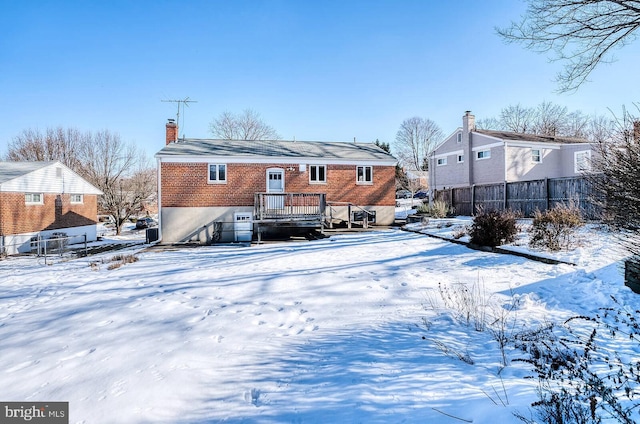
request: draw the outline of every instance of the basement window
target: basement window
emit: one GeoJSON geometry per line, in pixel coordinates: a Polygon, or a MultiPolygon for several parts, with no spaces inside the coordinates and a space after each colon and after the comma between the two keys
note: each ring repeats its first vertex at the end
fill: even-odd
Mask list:
{"type": "Polygon", "coordinates": [[[71,194],[70,197],[70,203],[75,204],[82,204],[83,202],[83,194],[71,194]]]}
{"type": "Polygon", "coordinates": [[[226,164],[209,164],[208,183],[221,184],[226,184],[227,180],[226,164]]]}
{"type": "Polygon", "coordinates": [[[28,205],[39,205],[43,204],[43,194],[41,193],[25,193],[25,203],[28,205]]]}

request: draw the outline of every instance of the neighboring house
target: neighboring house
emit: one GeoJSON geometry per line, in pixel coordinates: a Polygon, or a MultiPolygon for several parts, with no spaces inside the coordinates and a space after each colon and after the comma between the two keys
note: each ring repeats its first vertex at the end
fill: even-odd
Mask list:
{"type": "Polygon", "coordinates": [[[549,178],[576,177],[589,170],[593,149],[587,140],[575,138],[544,136],[501,131],[481,130],[475,128],[475,117],[469,111],[463,117],[463,125],[441,143],[434,151],[430,158],[430,184],[433,189],[438,190],[476,185],[535,180],[549,178]]]}
{"type": "Polygon", "coordinates": [[[158,195],[160,238],[163,243],[195,242],[206,244],[216,241],[248,241],[262,233],[280,228],[303,227],[319,228],[340,221],[348,222],[353,218],[362,220],[366,216],[377,224],[389,226],[395,219],[395,158],[372,143],[281,141],[244,141],[201,139],[177,139],[177,126],[171,119],[167,125],[166,146],[155,155],[158,162],[158,195]]]}
{"type": "Polygon", "coordinates": [[[70,236],[86,235],[88,241],[96,241],[97,198],[102,192],[61,163],[57,162],[0,162],[0,248],[4,254],[13,254],[31,251],[31,237],[49,238],[53,232],[63,232],[70,236]]]}
{"type": "Polygon", "coordinates": [[[408,184],[410,188],[425,189],[429,187],[429,175],[428,171],[405,170],[405,174],[407,178],[408,184]]]}

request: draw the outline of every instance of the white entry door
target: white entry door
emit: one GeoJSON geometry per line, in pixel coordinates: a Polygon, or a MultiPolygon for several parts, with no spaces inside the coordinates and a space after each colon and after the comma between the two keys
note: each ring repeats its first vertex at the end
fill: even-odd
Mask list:
{"type": "Polygon", "coordinates": [[[249,212],[236,212],[234,215],[234,225],[235,241],[251,241],[253,233],[252,222],[252,214],[249,212]]]}
{"type": "MultiPolygon", "coordinates": [[[[285,189],[284,173],[283,169],[276,168],[272,168],[267,170],[267,193],[284,193],[285,189]]],[[[267,196],[268,202],[267,209],[275,209],[279,210],[284,209],[284,196],[267,196]]]]}

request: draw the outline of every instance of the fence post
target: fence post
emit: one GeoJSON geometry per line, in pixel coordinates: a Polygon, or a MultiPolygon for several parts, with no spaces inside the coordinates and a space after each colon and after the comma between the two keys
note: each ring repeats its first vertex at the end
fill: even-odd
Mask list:
{"type": "Polygon", "coordinates": [[[470,203],[471,208],[470,212],[471,216],[475,216],[475,209],[476,211],[475,204],[475,189],[476,185],[474,183],[471,187],[471,205],[470,203]]]}
{"type": "Polygon", "coordinates": [[[550,208],[550,196],[549,183],[549,179],[547,176],[544,181],[545,199],[545,210],[547,210],[547,212],[550,208]]]}
{"type": "Polygon", "coordinates": [[[507,209],[508,200],[507,185],[507,181],[504,181],[503,186],[503,192],[504,190],[503,197],[503,210],[506,211],[507,209]]]}

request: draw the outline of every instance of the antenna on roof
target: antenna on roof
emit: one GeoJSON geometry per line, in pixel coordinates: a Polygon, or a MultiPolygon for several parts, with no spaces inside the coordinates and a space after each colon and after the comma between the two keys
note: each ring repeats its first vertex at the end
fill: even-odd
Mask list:
{"type": "Polygon", "coordinates": [[[188,97],[183,98],[185,99],[177,100],[160,100],[163,102],[168,102],[177,103],[177,107],[176,122],[178,124],[179,128],[183,128],[183,140],[184,138],[184,113],[183,114],[183,120],[181,125],[179,119],[180,115],[180,108],[182,104],[182,108],[183,112],[184,112],[184,107],[189,105],[189,103],[196,102],[198,101],[189,100],[191,99],[188,97]]]}

